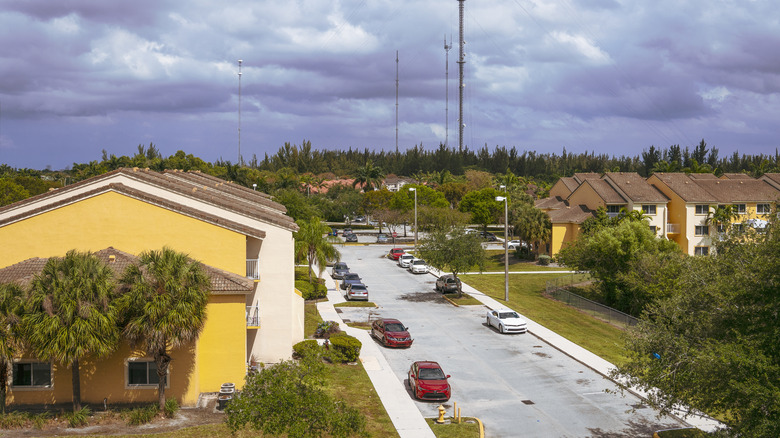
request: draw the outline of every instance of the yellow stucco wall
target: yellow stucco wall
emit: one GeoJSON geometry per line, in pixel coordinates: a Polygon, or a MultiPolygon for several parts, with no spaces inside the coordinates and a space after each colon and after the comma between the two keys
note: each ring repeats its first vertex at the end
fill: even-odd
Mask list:
{"type": "Polygon", "coordinates": [[[576,240],[580,232],[579,224],[569,223],[552,224],[551,251],[553,256],[557,255],[560,250],[567,244],[576,240]]]}
{"type": "MultiPolygon", "coordinates": [[[[145,250],[168,246],[208,265],[245,276],[246,237],[241,234],[110,191],[0,228],[0,243],[13,251],[0,251],[0,268],[34,257],[62,256],[70,249],[96,251],[110,247],[136,255],[145,250]]],[[[194,404],[199,393],[218,391],[222,383],[233,382],[238,388],[244,382],[246,354],[245,294],[226,296],[212,296],[207,309],[208,320],[196,345],[174,353],[176,359],[172,365],[170,393],[186,404],[194,404]],[[197,351],[197,360],[191,359],[197,351]]],[[[124,390],[124,362],[129,356],[129,350],[120,350],[111,357],[100,361],[100,372],[93,369],[82,376],[82,396],[85,401],[101,400],[109,393],[116,400],[124,398],[128,401],[156,400],[156,391],[147,389],[124,390]]],[[[55,374],[54,389],[19,391],[10,399],[20,403],[45,403],[69,401],[71,397],[70,368],[59,366],[55,374]]]]}
{"type": "Polygon", "coordinates": [[[604,207],[607,205],[604,201],[593,189],[589,184],[583,183],[572,193],[568,199],[569,205],[575,206],[576,205],[585,205],[590,209],[595,211],[600,207],[604,207]]]}
{"type": "Polygon", "coordinates": [[[112,246],[117,249],[136,255],[145,250],[161,248],[166,245],[183,252],[208,265],[245,276],[245,236],[114,192],[109,192],[68,205],[0,228],[0,240],[5,248],[13,248],[13,251],[0,251],[0,268],[34,257],[62,256],[70,249],[97,251],[112,246]]]}

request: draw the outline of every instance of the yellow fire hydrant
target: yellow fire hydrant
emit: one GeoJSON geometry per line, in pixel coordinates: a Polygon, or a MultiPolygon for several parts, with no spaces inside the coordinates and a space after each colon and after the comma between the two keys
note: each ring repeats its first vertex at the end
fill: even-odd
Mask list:
{"type": "Polygon", "coordinates": [[[435,420],[437,424],[442,424],[445,422],[444,417],[444,416],[446,412],[445,408],[441,405],[439,407],[438,405],[439,417],[435,420]]]}

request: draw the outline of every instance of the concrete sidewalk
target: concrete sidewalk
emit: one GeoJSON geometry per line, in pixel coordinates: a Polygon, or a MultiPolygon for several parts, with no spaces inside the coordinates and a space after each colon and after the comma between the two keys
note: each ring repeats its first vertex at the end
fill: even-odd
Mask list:
{"type": "Polygon", "coordinates": [[[325,278],[328,289],[328,302],[317,302],[317,308],[323,320],[329,320],[338,322],[342,331],[357,338],[362,344],[360,359],[381,401],[400,437],[405,438],[436,438],[405,388],[404,383],[397,378],[377,345],[366,330],[352,328],[346,325],[332,305],[346,301],[338,286],[333,287],[334,280],[325,278]]]}

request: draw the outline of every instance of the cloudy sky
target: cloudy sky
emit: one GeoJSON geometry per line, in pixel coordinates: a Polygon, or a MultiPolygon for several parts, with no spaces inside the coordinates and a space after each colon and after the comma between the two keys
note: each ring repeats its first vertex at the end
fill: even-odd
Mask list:
{"type": "MultiPolygon", "coordinates": [[[[117,155],[133,155],[138,144],[154,143],[166,157],[180,149],[209,161],[221,159],[238,161],[239,85],[237,60],[242,59],[240,145],[244,159],[275,153],[286,141],[297,145],[308,139],[316,149],[396,149],[396,64],[399,72],[398,145],[402,151],[420,143],[427,148],[458,144],[458,0],[299,0],[279,1],[135,0],[131,2],[96,0],[0,0],[0,162],[16,167],[61,169],[74,163],[100,159],[102,149],[117,155]],[[446,84],[444,37],[455,46],[449,53],[449,88],[446,84]]],[[[544,153],[579,152],[637,155],[650,146],[695,146],[702,138],[725,155],[740,153],[773,153],[780,144],[780,12],[771,0],[490,0],[465,0],[465,32],[464,145],[472,149],[499,145],[544,153]]]]}

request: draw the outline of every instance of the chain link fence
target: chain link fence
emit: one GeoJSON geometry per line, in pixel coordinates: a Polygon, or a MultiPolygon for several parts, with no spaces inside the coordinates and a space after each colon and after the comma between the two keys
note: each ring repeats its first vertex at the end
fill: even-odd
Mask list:
{"type": "Polygon", "coordinates": [[[608,322],[624,326],[632,326],[637,324],[638,319],[625,313],[596,302],[583,297],[568,290],[567,288],[575,284],[581,283],[584,280],[582,274],[573,274],[573,275],[555,278],[546,282],[546,294],[550,297],[569,305],[608,322]]]}

